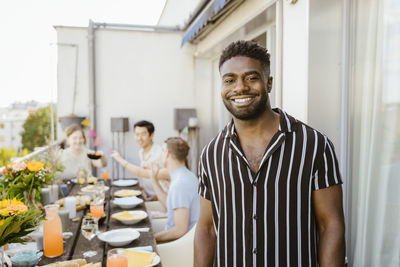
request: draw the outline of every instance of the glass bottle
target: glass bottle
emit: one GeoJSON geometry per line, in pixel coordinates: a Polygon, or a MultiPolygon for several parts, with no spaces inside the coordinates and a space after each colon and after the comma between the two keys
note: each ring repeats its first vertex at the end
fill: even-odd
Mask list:
{"type": "Polygon", "coordinates": [[[46,215],[46,219],[43,226],[43,236],[44,256],[51,258],[59,256],[63,254],[63,246],[62,225],[61,220],[58,214],[59,205],[54,204],[50,205],[46,205],[45,208],[46,215]]]}

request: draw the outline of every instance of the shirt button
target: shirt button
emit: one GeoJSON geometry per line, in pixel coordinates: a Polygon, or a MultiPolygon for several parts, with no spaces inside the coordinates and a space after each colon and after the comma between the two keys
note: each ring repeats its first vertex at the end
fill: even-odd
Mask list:
{"type": "Polygon", "coordinates": [[[253,217],[254,220],[257,220],[257,215],[254,214],[253,217]]]}
{"type": "Polygon", "coordinates": [[[257,254],[257,249],[255,247],[253,250],[253,254],[257,254]]]}

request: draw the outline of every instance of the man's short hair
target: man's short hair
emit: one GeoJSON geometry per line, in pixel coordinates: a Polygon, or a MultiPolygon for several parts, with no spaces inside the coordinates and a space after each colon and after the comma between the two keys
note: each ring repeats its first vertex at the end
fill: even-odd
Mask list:
{"type": "Polygon", "coordinates": [[[258,60],[268,76],[270,72],[270,55],[268,52],[268,50],[256,43],[257,42],[240,40],[231,43],[223,50],[219,60],[219,69],[223,64],[223,63],[232,58],[238,56],[244,56],[258,60]]]}
{"type": "Polygon", "coordinates": [[[167,146],[168,151],[174,159],[175,159],[181,162],[187,162],[187,158],[189,151],[190,147],[186,141],[179,137],[169,137],[165,142],[167,146]]]}
{"type": "Polygon", "coordinates": [[[155,132],[153,131],[155,130],[154,126],[151,122],[144,120],[143,120],[136,122],[134,125],[134,130],[137,127],[146,127],[148,131],[149,135],[150,135],[155,132]]]}

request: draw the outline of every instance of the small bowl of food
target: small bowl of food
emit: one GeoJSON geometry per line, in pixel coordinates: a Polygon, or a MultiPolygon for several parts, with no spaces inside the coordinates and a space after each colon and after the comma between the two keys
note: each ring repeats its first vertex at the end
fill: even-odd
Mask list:
{"type": "Polygon", "coordinates": [[[89,159],[96,160],[101,158],[102,156],[103,155],[99,152],[88,152],[87,155],[89,159]]]}

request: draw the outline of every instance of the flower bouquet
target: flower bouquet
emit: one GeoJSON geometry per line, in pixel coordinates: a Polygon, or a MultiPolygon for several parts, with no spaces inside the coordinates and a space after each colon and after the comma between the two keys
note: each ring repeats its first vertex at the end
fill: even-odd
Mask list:
{"type": "Polygon", "coordinates": [[[27,162],[22,162],[10,164],[5,167],[2,172],[3,177],[0,181],[0,188],[3,192],[3,197],[20,199],[24,198],[26,203],[35,205],[38,200],[39,202],[41,187],[45,184],[53,183],[52,182],[54,178],[54,174],[43,162],[37,161],[31,161],[27,162]]]}
{"type": "Polygon", "coordinates": [[[21,238],[34,231],[38,227],[39,223],[43,218],[41,211],[37,209],[29,208],[22,202],[14,198],[15,199],[6,199],[0,201],[0,247],[1,247],[8,243],[21,243],[26,242],[21,238]]]}

